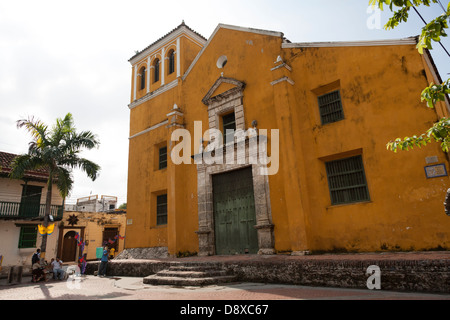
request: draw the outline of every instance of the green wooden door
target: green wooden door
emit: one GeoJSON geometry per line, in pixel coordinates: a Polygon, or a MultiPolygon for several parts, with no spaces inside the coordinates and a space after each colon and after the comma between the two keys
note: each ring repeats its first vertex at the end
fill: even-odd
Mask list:
{"type": "Polygon", "coordinates": [[[239,170],[213,176],[213,188],[214,210],[215,228],[216,254],[220,255],[239,254],[254,254],[258,252],[258,247],[257,232],[255,228],[256,222],[254,195],[252,173],[251,168],[239,170]]]}
{"type": "Polygon", "coordinates": [[[35,217],[39,217],[40,205],[42,191],[43,187],[30,185],[24,185],[23,187],[20,207],[19,214],[22,217],[27,217],[31,218],[35,217]]]}

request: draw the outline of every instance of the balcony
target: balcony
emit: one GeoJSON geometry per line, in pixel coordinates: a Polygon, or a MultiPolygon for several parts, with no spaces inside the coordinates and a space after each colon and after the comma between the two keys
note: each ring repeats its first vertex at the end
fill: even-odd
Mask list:
{"type": "MultiPolygon", "coordinates": [[[[36,220],[43,219],[45,214],[45,204],[32,204],[13,202],[8,202],[0,201],[0,219],[13,219],[36,220]]],[[[53,205],[51,207],[50,213],[53,217],[54,221],[58,221],[62,220],[63,214],[63,206],[53,205]]]]}

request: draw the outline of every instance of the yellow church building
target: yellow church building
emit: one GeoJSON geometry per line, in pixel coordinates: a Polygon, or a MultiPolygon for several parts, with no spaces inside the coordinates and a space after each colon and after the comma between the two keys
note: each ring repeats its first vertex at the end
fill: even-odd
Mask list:
{"type": "Polygon", "coordinates": [[[420,100],[420,92],[431,82],[442,83],[429,53],[421,55],[416,50],[416,37],[394,40],[350,42],[293,43],[278,32],[219,24],[208,40],[183,23],[179,26],[129,59],[132,68],[131,87],[126,248],[167,247],[169,254],[197,253],[201,256],[241,254],[299,254],[326,252],[358,252],[450,249],[450,217],[445,215],[443,203],[450,182],[448,177],[449,159],[437,143],[409,152],[394,153],[386,149],[387,142],[399,137],[422,133],[441,117],[449,115],[449,102],[439,104],[436,109],[428,109],[420,100]]]}

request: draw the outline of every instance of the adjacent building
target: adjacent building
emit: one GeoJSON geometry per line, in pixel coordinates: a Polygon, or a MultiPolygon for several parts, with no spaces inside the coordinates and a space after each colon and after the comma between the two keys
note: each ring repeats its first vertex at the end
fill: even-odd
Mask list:
{"type": "MultiPolygon", "coordinates": [[[[125,239],[126,211],[116,209],[117,197],[103,196],[98,200],[98,196],[79,199],[77,208],[67,208],[63,211],[63,200],[54,184],[52,195],[51,218],[50,224],[54,225],[53,231],[47,238],[46,260],[49,262],[52,258],[60,257],[65,263],[77,263],[84,253],[87,260],[97,260],[97,248],[106,247],[115,249],[115,256],[123,250],[125,239]]],[[[10,266],[21,266],[30,267],[32,254],[41,246],[42,238],[38,230],[38,225],[42,225],[44,219],[48,172],[44,169],[27,171],[22,180],[9,179],[9,174],[11,170],[10,164],[17,155],[0,151],[0,247],[1,265],[4,272],[8,272],[10,266]]]]}
{"type": "MultiPolygon", "coordinates": [[[[38,231],[38,225],[43,223],[47,188],[48,172],[44,169],[27,171],[22,180],[16,180],[10,179],[8,175],[11,171],[10,163],[17,155],[0,151],[0,253],[3,257],[3,266],[7,267],[15,265],[24,266],[31,266],[31,256],[41,244],[42,238],[38,231]]],[[[47,245],[46,258],[56,257],[57,252],[58,228],[58,222],[63,218],[63,199],[57,191],[56,183],[54,185],[52,196],[51,216],[53,220],[50,224],[55,224],[54,232],[47,239],[47,245]]]]}
{"type": "Polygon", "coordinates": [[[420,92],[431,82],[441,82],[429,52],[421,56],[416,50],[416,37],[394,40],[350,42],[295,43],[288,40],[279,32],[219,24],[208,40],[183,23],[129,59],[132,67],[131,87],[126,248],[167,247],[171,255],[192,251],[202,255],[345,252],[450,249],[450,218],[444,213],[443,202],[449,185],[447,156],[436,143],[410,152],[394,153],[386,149],[387,142],[398,137],[423,133],[439,118],[449,114],[449,101],[439,103],[436,109],[428,109],[420,100],[420,92]],[[237,132],[246,133],[243,138],[237,132]]]}
{"type": "Polygon", "coordinates": [[[83,211],[78,211],[66,210],[64,214],[63,218],[59,225],[59,229],[56,236],[58,240],[58,256],[65,262],[77,262],[85,254],[86,260],[98,260],[97,253],[98,247],[103,253],[103,247],[114,248],[115,252],[115,256],[123,250],[125,242],[126,210],[111,210],[107,212],[83,211]]]}
{"type": "Polygon", "coordinates": [[[85,212],[104,212],[113,211],[117,209],[117,196],[110,196],[102,195],[99,200],[99,195],[90,195],[82,198],[78,198],[76,204],[65,204],[65,210],[85,212]]]}

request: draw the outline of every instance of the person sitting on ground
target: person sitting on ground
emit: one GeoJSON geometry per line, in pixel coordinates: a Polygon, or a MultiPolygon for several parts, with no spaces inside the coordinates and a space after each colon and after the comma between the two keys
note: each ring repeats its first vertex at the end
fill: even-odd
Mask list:
{"type": "Polygon", "coordinates": [[[44,269],[41,265],[39,261],[36,261],[32,266],[32,282],[47,281],[46,275],[44,271],[44,269]]]}
{"type": "Polygon", "coordinates": [[[58,258],[60,257],[57,257],[56,260],[55,260],[51,263],[53,267],[53,275],[55,279],[63,280],[64,278],[65,273],[63,269],[62,268],[63,261],[58,258]]]}

